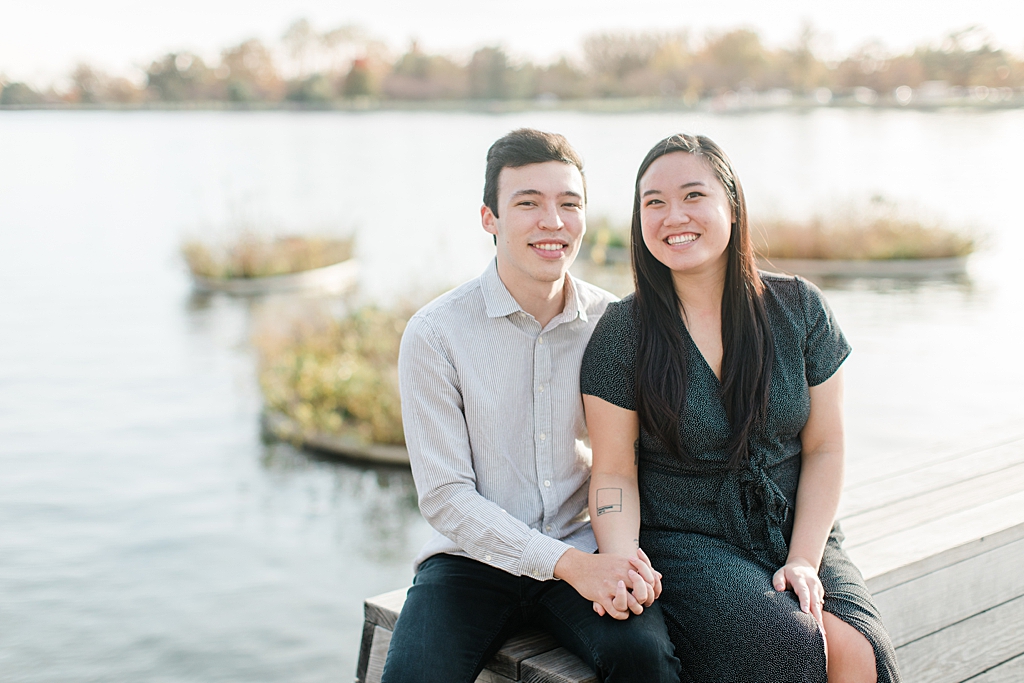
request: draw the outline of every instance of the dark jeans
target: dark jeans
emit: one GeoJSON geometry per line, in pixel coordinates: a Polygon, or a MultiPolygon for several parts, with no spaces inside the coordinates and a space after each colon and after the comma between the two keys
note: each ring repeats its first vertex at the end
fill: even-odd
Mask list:
{"type": "Polygon", "coordinates": [[[596,671],[599,681],[678,682],[680,665],[675,656],[658,603],[623,621],[596,615],[591,604],[564,581],[538,581],[524,576],[518,577],[469,558],[440,554],[422,562],[394,630],[381,683],[436,681],[440,683],[471,683],[507,638],[528,624],[542,627],[551,633],[561,645],[573,652],[596,671]]]}

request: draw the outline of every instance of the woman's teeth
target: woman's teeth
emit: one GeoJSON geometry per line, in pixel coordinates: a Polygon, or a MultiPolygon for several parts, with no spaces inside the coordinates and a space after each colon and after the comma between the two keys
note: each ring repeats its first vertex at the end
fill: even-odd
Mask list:
{"type": "Polygon", "coordinates": [[[673,245],[691,242],[697,239],[699,235],[691,233],[687,233],[688,234],[670,236],[667,239],[668,244],[673,245]]]}

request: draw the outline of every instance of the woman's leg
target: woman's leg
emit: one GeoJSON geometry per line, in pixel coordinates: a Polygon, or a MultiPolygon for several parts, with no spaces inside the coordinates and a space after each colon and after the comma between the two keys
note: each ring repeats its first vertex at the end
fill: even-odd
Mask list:
{"type": "Polygon", "coordinates": [[[876,662],[874,650],[868,640],[855,628],[829,612],[825,611],[823,617],[827,638],[827,661],[828,683],[876,683],[877,679],[876,662]]]}

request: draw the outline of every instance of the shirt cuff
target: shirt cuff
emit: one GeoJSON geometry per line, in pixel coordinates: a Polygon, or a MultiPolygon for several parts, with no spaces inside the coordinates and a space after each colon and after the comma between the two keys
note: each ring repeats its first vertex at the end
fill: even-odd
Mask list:
{"type": "Polygon", "coordinates": [[[520,574],[542,581],[554,579],[554,567],[563,554],[572,547],[564,542],[536,532],[527,545],[521,559],[520,566],[520,574]]]}

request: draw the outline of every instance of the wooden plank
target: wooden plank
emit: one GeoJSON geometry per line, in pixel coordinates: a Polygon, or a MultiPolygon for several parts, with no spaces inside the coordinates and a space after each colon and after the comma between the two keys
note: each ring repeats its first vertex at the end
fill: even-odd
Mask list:
{"type": "Polygon", "coordinates": [[[959,481],[955,484],[904,499],[894,503],[842,518],[842,525],[849,538],[855,538],[858,543],[864,543],[925,524],[937,519],[973,508],[988,502],[1024,491],[1024,463],[995,472],[959,481]]]}
{"type": "Polygon", "coordinates": [[[845,546],[849,555],[868,580],[896,569],[924,559],[943,551],[971,542],[978,538],[999,532],[1024,522],[1024,490],[1016,495],[1004,497],[929,523],[875,540],[869,543],[860,542],[856,535],[848,535],[845,546]]]}
{"type": "Polygon", "coordinates": [[[518,679],[512,679],[496,673],[485,668],[476,679],[474,683],[518,683],[518,679]]]}
{"type": "Polygon", "coordinates": [[[1024,655],[1020,655],[991,669],[983,673],[976,677],[969,679],[970,683],[1020,683],[1024,678],[1024,655]]]}
{"type": "Polygon", "coordinates": [[[375,626],[371,649],[366,672],[366,683],[380,683],[392,634],[391,631],[380,626],[375,626]]]}
{"type": "Polygon", "coordinates": [[[374,636],[375,624],[368,621],[364,621],[356,672],[355,683],[365,683],[368,664],[374,636]]]}
{"type": "Polygon", "coordinates": [[[501,648],[487,664],[486,669],[514,680],[519,680],[521,673],[521,663],[528,658],[550,651],[558,647],[557,641],[548,633],[539,629],[527,629],[516,634],[509,638],[501,648]]]}
{"type": "Polygon", "coordinates": [[[1024,597],[1020,597],[896,649],[903,679],[917,683],[960,683],[1024,653],[1024,629],[1020,628],[1024,620],[1024,597]]]}
{"type": "Polygon", "coordinates": [[[882,574],[867,579],[867,586],[872,594],[879,593],[904,583],[909,582],[957,563],[1017,541],[1024,538],[1024,524],[1020,524],[993,534],[986,535],[950,549],[926,557],[916,562],[902,566],[882,574]]]}
{"type": "Polygon", "coordinates": [[[895,646],[900,646],[1024,595],[1024,572],[1019,570],[1024,564],[1024,538],[974,556],[913,580],[874,594],[874,599],[895,646]]]}
{"type": "Polygon", "coordinates": [[[576,656],[564,648],[559,648],[525,660],[521,666],[523,683],[596,683],[597,679],[593,671],[576,656]]]}
{"type": "Polygon", "coordinates": [[[393,631],[394,627],[405,601],[408,587],[400,589],[366,599],[364,606],[365,621],[381,626],[389,631],[393,631]]]}
{"type": "Polygon", "coordinates": [[[946,439],[932,443],[922,443],[909,450],[895,454],[882,450],[876,454],[872,452],[849,453],[846,482],[848,487],[870,485],[888,478],[916,471],[928,466],[972,454],[981,455],[992,449],[1024,441],[1024,435],[1020,428],[1020,420],[988,428],[982,433],[966,434],[954,439],[946,439]]]}
{"type": "Polygon", "coordinates": [[[989,449],[964,453],[950,459],[932,463],[924,467],[901,473],[895,473],[867,482],[844,487],[839,517],[848,517],[892,504],[949,486],[1024,463],[1024,439],[989,449]]]}

